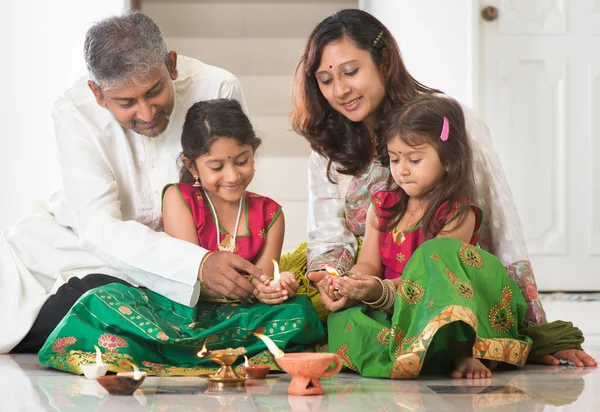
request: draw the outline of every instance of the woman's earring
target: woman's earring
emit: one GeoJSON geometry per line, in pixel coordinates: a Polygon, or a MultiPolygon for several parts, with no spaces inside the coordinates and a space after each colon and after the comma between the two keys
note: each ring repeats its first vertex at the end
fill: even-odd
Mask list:
{"type": "Polygon", "coordinates": [[[202,187],[201,183],[200,183],[198,175],[194,175],[195,182],[193,183],[193,187],[202,187]]]}

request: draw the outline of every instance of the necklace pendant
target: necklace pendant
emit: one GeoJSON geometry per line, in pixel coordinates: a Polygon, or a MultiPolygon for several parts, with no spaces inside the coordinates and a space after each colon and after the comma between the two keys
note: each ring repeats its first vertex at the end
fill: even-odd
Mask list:
{"type": "Polygon", "coordinates": [[[397,245],[401,245],[406,239],[404,233],[396,228],[395,227],[392,231],[392,237],[394,241],[397,245]]]}
{"type": "Polygon", "coordinates": [[[233,239],[228,233],[223,240],[218,246],[219,251],[236,252],[237,250],[236,244],[235,244],[233,239]]]}

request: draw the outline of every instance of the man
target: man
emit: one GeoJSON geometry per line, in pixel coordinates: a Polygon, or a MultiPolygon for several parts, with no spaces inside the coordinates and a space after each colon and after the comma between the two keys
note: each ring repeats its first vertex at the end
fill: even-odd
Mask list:
{"type": "Polygon", "coordinates": [[[182,125],[188,108],[197,101],[218,98],[235,98],[246,108],[239,81],[226,71],[168,51],[160,28],[148,17],[138,11],[100,21],[90,28],[86,36],[84,50],[90,78],[80,80],[60,97],[53,110],[63,188],[47,203],[37,205],[33,215],[25,217],[15,226],[2,232],[0,240],[0,352],[37,352],[49,334],[80,296],[89,289],[116,281],[144,286],[182,304],[194,307],[201,293],[198,274],[203,258],[203,284],[228,298],[239,299],[250,297],[255,289],[238,271],[259,277],[261,270],[238,256],[225,251],[206,256],[206,250],[187,242],[172,238],[161,232],[161,193],[166,184],[179,180],[177,163],[182,125]]]}

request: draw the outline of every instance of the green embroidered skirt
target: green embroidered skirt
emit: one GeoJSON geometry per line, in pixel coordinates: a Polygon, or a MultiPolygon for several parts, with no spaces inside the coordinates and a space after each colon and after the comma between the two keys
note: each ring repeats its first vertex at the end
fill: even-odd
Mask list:
{"type": "MultiPolygon", "coordinates": [[[[229,348],[246,347],[251,364],[268,364],[277,369],[276,364],[262,342],[251,334],[255,331],[260,331],[271,338],[278,346],[287,352],[302,351],[316,342],[324,339],[324,330],[308,296],[299,295],[280,305],[268,305],[260,303],[236,305],[232,304],[199,303],[194,309],[178,304],[154,292],[114,283],[91,290],[80,298],[51,334],[39,353],[40,363],[65,371],[77,374],[83,373],[79,365],[95,362],[95,344],[103,351],[103,360],[113,372],[132,371],[131,362],[152,375],[200,375],[213,372],[219,367],[215,362],[196,356],[206,339],[210,350],[229,348]]],[[[236,364],[244,362],[243,356],[236,364]]]]}
{"type": "Polygon", "coordinates": [[[495,256],[480,249],[451,238],[438,238],[424,243],[415,253],[406,266],[397,289],[396,301],[393,313],[374,311],[363,305],[331,314],[328,319],[328,350],[336,353],[342,358],[344,365],[366,377],[405,379],[415,378],[422,372],[446,372],[451,370],[457,342],[472,342],[473,357],[523,366],[531,348],[531,339],[518,332],[526,311],[526,303],[515,281],[509,279],[502,264],[495,256]]]}

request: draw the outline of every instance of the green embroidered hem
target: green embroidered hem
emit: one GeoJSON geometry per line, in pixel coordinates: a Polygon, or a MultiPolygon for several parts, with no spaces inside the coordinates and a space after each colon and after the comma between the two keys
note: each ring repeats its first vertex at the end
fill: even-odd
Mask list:
{"type": "MultiPolygon", "coordinates": [[[[255,331],[259,331],[270,337],[278,346],[287,352],[303,351],[324,337],[323,327],[308,297],[299,295],[280,305],[268,305],[260,303],[242,305],[201,303],[193,308],[178,304],[149,290],[129,287],[119,284],[110,284],[90,291],[80,298],[52,333],[39,353],[40,363],[68,372],[82,374],[80,365],[95,363],[95,344],[101,348],[103,362],[108,364],[111,372],[131,371],[130,361],[152,375],[166,376],[177,375],[201,375],[215,372],[218,367],[216,363],[205,358],[198,358],[197,353],[205,341],[211,350],[245,346],[251,364],[266,364],[278,371],[277,365],[263,343],[251,334],[255,331]]],[[[242,356],[235,365],[245,361],[242,356]]]]}

